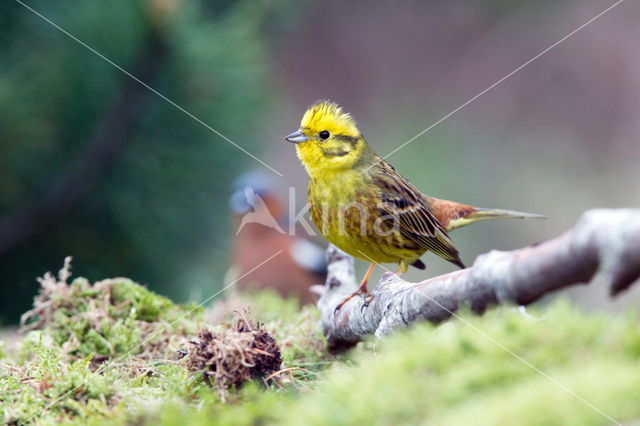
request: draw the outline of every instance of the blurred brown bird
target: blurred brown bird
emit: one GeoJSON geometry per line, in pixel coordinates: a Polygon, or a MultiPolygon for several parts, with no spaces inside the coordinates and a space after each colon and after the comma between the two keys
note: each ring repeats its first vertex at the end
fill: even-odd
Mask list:
{"type": "Polygon", "coordinates": [[[238,178],[234,186],[235,190],[230,199],[230,206],[234,216],[235,234],[232,250],[232,266],[226,276],[226,282],[237,280],[236,285],[240,290],[251,291],[266,289],[273,289],[284,297],[297,299],[302,303],[312,303],[316,297],[309,292],[311,285],[324,283],[326,272],[326,265],[322,248],[310,240],[290,235],[283,229],[288,220],[273,177],[254,170],[238,178]],[[260,267],[255,267],[279,251],[283,252],[260,267]]]}

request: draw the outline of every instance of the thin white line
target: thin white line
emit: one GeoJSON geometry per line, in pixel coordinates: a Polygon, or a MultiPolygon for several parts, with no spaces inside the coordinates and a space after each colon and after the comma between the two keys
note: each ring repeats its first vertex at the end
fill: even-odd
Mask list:
{"type": "MultiPolygon", "coordinates": [[[[511,72],[500,79],[484,90],[479,93],[441,118],[389,153],[382,157],[384,160],[430,130],[456,113],[512,76],[534,61],[554,48],[558,45],[574,35],[617,6],[625,0],[618,0],[618,1],[604,10],[594,17],[565,36],[555,43],[545,49],[532,58],[521,65],[511,72]]],[[[362,172],[363,173],[370,169],[374,165],[371,165],[362,172]]]]}
{"type": "MultiPolygon", "coordinates": [[[[125,358],[133,351],[141,347],[149,341],[168,329],[176,323],[184,318],[236,283],[248,275],[268,262],[275,257],[284,251],[281,249],[270,257],[259,264],[202,302],[195,307],[160,330],[148,337],[142,342],[136,346],[131,348],[124,354],[107,365],[106,363],[100,368],[91,374],[93,375],[100,374],[112,365],[116,364],[125,358]]],[[[24,422],[19,425],[22,426],[28,423],[39,414],[55,405],[68,395],[87,383],[89,379],[88,377],[79,385],[63,394],[54,401],[42,409],[39,413],[32,416],[24,422]]]]}
{"type": "Polygon", "coordinates": [[[41,18],[66,35],[104,60],[146,88],[179,110],[211,131],[260,163],[278,175],[283,176],[283,174],[267,164],[227,137],[179,105],[156,90],[133,75],[106,57],[102,54],[56,24],[20,0],[14,0],[41,18]]]}
{"type": "MultiPolygon", "coordinates": [[[[450,310],[428,295],[423,293],[428,299],[436,304],[451,315],[462,322],[499,347],[541,375],[597,412],[616,424],[621,425],[621,423],[611,417],[588,401],[554,378],[538,368],[505,346],[483,331],[479,329],[454,312],[450,310]]],[[[367,255],[358,249],[360,254],[361,254],[388,272],[393,273],[393,272],[384,266],[376,263],[367,255]]]]}

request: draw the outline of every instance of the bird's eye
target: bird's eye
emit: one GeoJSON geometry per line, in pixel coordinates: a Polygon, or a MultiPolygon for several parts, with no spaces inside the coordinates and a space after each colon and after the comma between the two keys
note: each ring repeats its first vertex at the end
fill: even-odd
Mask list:
{"type": "Polygon", "coordinates": [[[319,137],[323,140],[325,140],[329,138],[330,137],[330,133],[329,132],[325,130],[326,131],[322,131],[319,133],[319,137]]]}

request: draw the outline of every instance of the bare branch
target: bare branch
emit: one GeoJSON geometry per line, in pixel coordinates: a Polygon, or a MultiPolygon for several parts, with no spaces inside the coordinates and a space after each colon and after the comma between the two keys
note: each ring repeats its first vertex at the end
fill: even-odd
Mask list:
{"type": "Polygon", "coordinates": [[[372,291],[373,298],[367,306],[361,297],[353,298],[334,314],[335,307],[356,288],[352,258],[332,245],[327,250],[329,271],[323,294],[318,303],[322,316],[322,326],[332,348],[336,349],[354,344],[366,335],[374,334],[380,337],[420,319],[436,323],[446,320],[462,306],[468,306],[473,312],[481,313],[491,305],[510,303],[527,305],[556,290],[578,284],[586,284],[599,274],[610,288],[611,295],[615,295],[629,287],[640,278],[640,209],[595,209],[586,212],[571,230],[547,242],[512,251],[491,251],[478,257],[472,267],[415,283],[406,282],[391,272],[384,274],[377,288],[372,291]]]}

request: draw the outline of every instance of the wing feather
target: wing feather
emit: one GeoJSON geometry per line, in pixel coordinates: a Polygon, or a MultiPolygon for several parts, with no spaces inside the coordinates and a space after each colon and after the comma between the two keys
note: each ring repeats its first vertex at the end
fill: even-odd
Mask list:
{"type": "Polygon", "coordinates": [[[423,248],[429,250],[460,267],[464,267],[457,250],[443,227],[431,212],[422,195],[412,184],[396,172],[392,166],[382,160],[371,168],[371,175],[374,183],[381,192],[381,208],[385,214],[391,217],[388,221],[395,221],[399,226],[400,233],[423,248]]]}

